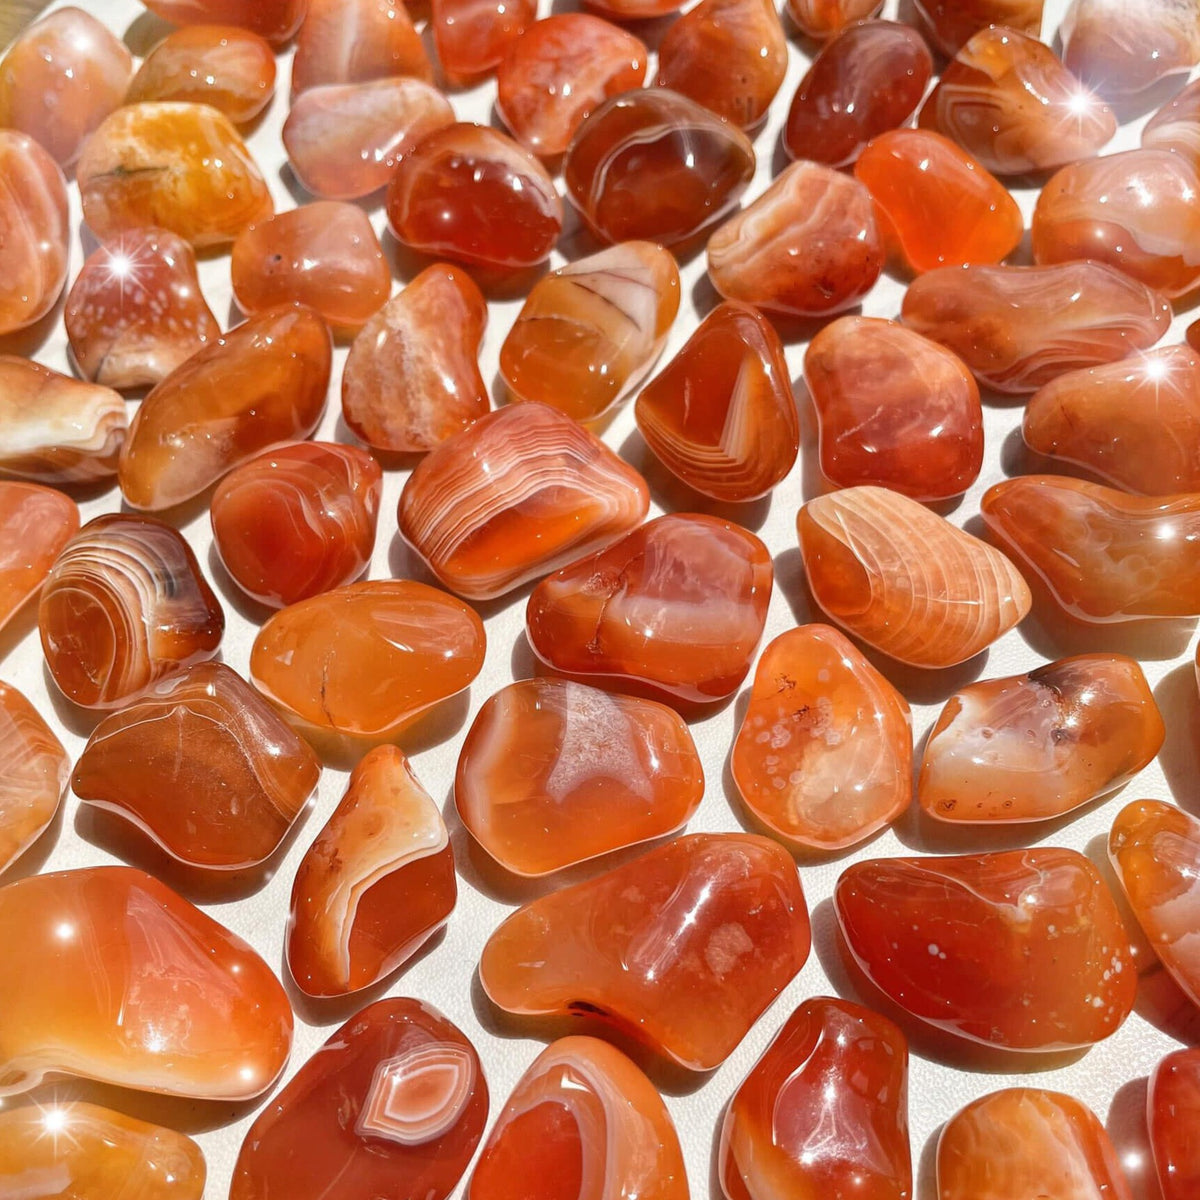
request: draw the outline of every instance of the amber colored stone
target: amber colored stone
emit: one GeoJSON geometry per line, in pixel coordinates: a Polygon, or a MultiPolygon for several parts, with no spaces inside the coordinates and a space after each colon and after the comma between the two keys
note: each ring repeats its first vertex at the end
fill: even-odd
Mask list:
{"type": "Polygon", "coordinates": [[[335,328],[358,328],[387,301],[391,288],[391,274],[378,239],[366,213],[357,205],[334,201],[317,201],[270,217],[243,230],[233,244],[231,265],[232,288],[239,307],[249,315],[277,305],[293,303],[309,306],[335,328]]]}
{"type": "Polygon", "coordinates": [[[251,682],[288,715],[309,726],[362,738],[391,738],[422,713],[468,686],[482,667],[485,644],[483,626],[473,609],[435,588],[408,579],[355,583],[291,605],[273,616],[261,627],[250,653],[251,682]]]}
{"type": "Polygon", "coordinates": [[[808,584],[820,608],[851,634],[898,660],[931,669],[950,666],[974,656],[1023,619],[1032,604],[1027,584],[1007,557],[992,547],[962,531],[913,500],[886,489],[863,486],[818,497],[802,506],[796,521],[808,584]]]}
{"type": "Polygon", "coordinates": [[[431,23],[437,55],[445,77],[451,84],[467,86],[494,71],[512,45],[536,18],[536,0],[431,0],[431,23]]]}
{"type": "Polygon", "coordinates": [[[297,31],[307,11],[309,0],[145,0],[146,7],[167,21],[179,25],[202,25],[225,24],[248,28],[276,46],[289,40],[297,31]]]}
{"type": "Polygon", "coordinates": [[[594,235],[606,242],[645,239],[670,245],[686,240],[732,211],[755,172],[754,148],[741,130],[692,100],[666,88],[634,89],[606,100],[581,122],[567,151],[562,168],[567,194],[594,235]]]}
{"type": "Polygon", "coordinates": [[[1103,622],[1152,617],[1176,618],[1200,614],[1200,493],[1187,493],[1164,498],[1132,496],[1102,485],[1055,475],[1030,475],[1004,481],[987,490],[981,501],[981,514],[990,535],[1011,551],[1020,563],[1038,576],[1062,609],[1082,621],[1103,622]]]}
{"type": "Polygon", "coordinates": [[[805,850],[832,851],[855,845],[887,825],[908,807],[912,791],[912,730],[908,702],[844,635],[826,625],[808,624],[781,634],[767,646],[758,662],[750,701],[732,749],[731,771],[741,797],[752,814],[785,844],[805,850]]]}
{"type": "Polygon", "coordinates": [[[598,17],[586,13],[562,12],[532,23],[512,44],[497,67],[496,110],[517,141],[541,157],[554,157],[565,151],[578,126],[595,107],[609,97],[644,85],[648,49],[636,36],[598,17]]]}
{"type": "Polygon", "coordinates": [[[0,128],[0,335],[27,327],[46,315],[56,302],[67,278],[69,228],[66,184],[61,171],[51,156],[28,135],[0,128]]]}
{"type": "Polygon", "coordinates": [[[615,850],[674,833],[692,816],[704,793],[704,779],[700,760],[687,726],[673,710],[650,700],[612,694],[568,680],[537,678],[511,683],[489,698],[479,711],[464,742],[458,762],[454,793],[458,813],[471,836],[505,869],[523,876],[543,875],[615,850]]]}
{"type": "Polygon", "coordinates": [[[733,523],[700,514],[668,514],[642,525],[605,550],[577,560],[543,580],[532,592],[527,606],[526,629],[531,647],[542,661],[557,671],[618,684],[633,682],[672,699],[701,704],[728,697],[744,679],[762,635],[773,582],[772,558],[757,536],[733,523]]]}
{"type": "Polygon", "coordinates": [[[243,228],[272,214],[274,204],[259,169],[228,117],[204,103],[145,102],[123,106],[106,118],[85,145],[76,170],[85,222],[101,241],[151,225],[172,231],[198,248],[230,242],[243,228]]]}
{"type": "MultiPolygon", "coordinates": [[[[54,818],[70,777],[70,761],[61,743],[29,700],[13,686],[0,682],[0,874],[13,863],[47,828],[54,818]]],[[[0,1186],[3,1182],[3,1171],[0,1167],[0,1186]]]]}
{"type": "Polygon", "coordinates": [[[830,38],[846,28],[875,17],[883,5],[881,0],[787,0],[787,10],[801,31],[810,37],[818,39],[830,38]]]}
{"type": "Polygon", "coordinates": [[[1012,1088],[986,1094],[962,1109],[944,1126],[937,1143],[937,1200],[1015,1200],[1019,1197],[1042,1200],[1132,1200],[1132,1194],[1122,1172],[1119,1157],[1103,1125],[1091,1110],[1068,1095],[1034,1088],[1012,1088]]]}
{"type": "Polygon", "coordinates": [[[1200,1125],[1200,1049],[1188,1048],[1174,1051],[1161,1060],[1150,1077],[1147,1101],[1147,1113],[1150,1138],[1159,1186],[1164,1200],[1192,1200],[1200,1186],[1200,1148],[1194,1132],[1200,1125]]]}
{"type": "Polygon", "coordinates": [[[217,651],[224,629],[224,613],[200,571],[193,550],[175,529],[153,518],[128,514],[108,514],[93,519],[72,538],[58,556],[42,590],[38,616],[41,641],[48,669],[61,691],[77,704],[91,708],[118,708],[164,676],[181,667],[211,658],[217,651]]]}
{"type": "Polygon", "coordinates": [[[1097,869],[1078,851],[1056,848],[1036,848],[976,855],[868,860],[851,865],[839,878],[834,897],[837,918],[851,955],[873,984],[914,1018],[969,1040],[1016,1051],[1052,1051],[1089,1045],[1113,1034],[1132,1010],[1138,981],[1119,912],[1097,869]]]}
{"type": "Polygon", "coordinates": [[[382,491],[382,470],[374,458],[360,448],[332,443],[295,442],[271,449],[233,469],[219,484],[210,503],[214,546],[227,572],[246,593],[263,604],[282,607],[354,581],[366,567],[374,547],[378,512],[382,491]]]}
{"type": "Polygon", "coordinates": [[[64,310],[64,322],[75,363],[84,377],[113,388],[134,388],[157,384],[196,352],[220,338],[220,328],[202,294],[192,247],[182,238],[164,229],[137,229],[111,237],[86,260],[69,291],[64,310]]]}
{"type": "Polygon", "coordinates": [[[724,1116],[719,1149],[720,1183],[726,1200],[817,1200],[821,1197],[855,1196],[863,1200],[908,1200],[912,1195],[912,1170],[908,1125],[908,1048],[903,1034],[888,1018],[849,1001],[820,997],[805,1001],[795,1010],[734,1094],[724,1116]]]}
{"type": "Polygon", "coordinates": [[[1173,299],[1200,284],[1200,212],[1194,200],[1200,192],[1200,168],[1195,160],[1165,150],[1139,149],[1088,160],[1063,168],[1050,179],[1039,196],[1032,220],[1032,245],[1036,262],[1044,264],[1086,258],[1107,263],[1173,299]]]}
{"type": "Polygon", "coordinates": [[[937,269],[913,279],[903,300],[903,323],[957,353],[984,386],[1006,393],[1032,392],[1068,371],[1116,361],[1153,345],[1168,331],[1173,315],[1166,298],[1104,262],[1071,261],[1040,267],[985,265],[937,269]]]}
{"type": "Polygon", "coordinates": [[[553,1189],[569,1189],[585,1179],[598,1197],[688,1200],[689,1193],[679,1138],[665,1104],[652,1083],[629,1058],[605,1042],[592,1037],[567,1036],[550,1044],[522,1075],[484,1145],[467,1193],[468,1200],[504,1200],[516,1196],[548,1196],[547,1180],[553,1189]]]}
{"type": "Polygon", "coordinates": [[[291,80],[293,96],[315,86],[352,84],[396,76],[414,77],[429,83],[433,81],[433,70],[423,44],[403,3],[393,0],[308,0],[306,16],[296,41],[291,80]]]}
{"type": "Polygon", "coordinates": [[[837,167],[851,165],[870,141],[880,133],[903,126],[920,105],[933,70],[932,56],[919,34],[909,26],[881,20],[851,24],[836,33],[815,58],[791,101],[783,134],[783,145],[791,157],[837,167]]]}
{"type": "Polygon", "coordinates": [[[310,436],[324,411],[332,361],[330,330],[316,313],[304,307],[280,306],[257,314],[193,355],[152,390],[135,413],[119,460],[119,480],[125,500],[135,508],[155,510],[171,507],[200,493],[228,471],[275,443],[310,436]]]}
{"type": "Polygon", "coordinates": [[[683,6],[684,0],[589,0],[589,5],[610,19],[618,21],[624,21],[658,17],[673,13],[683,6]]]}
{"type": "Polygon", "coordinates": [[[976,480],[982,465],[984,446],[982,412],[977,385],[965,364],[951,351],[896,322],[847,315],[825,327],[812,340],[805,355],[804,372],[817,417],[820,465],[825,476],[839,486],[879,485],[922,501],[945,499],[962,493],[976,480]]]}
{"type": "Polygon", "coordinates": [[[275,92],[276,66],[270,45],[259,35],[239,27],[198,25],[175,30],[149,52],[131,83],[125,102],[166,101],[209,104],[236,124],[246,124],[258,116],[271,100],[275,92]]]}
{"type": "Polygon", "coordinates": [[[276,851],[316,787],[321,765],[310,748],[235,672],[221,663],[203,662],[158,681],[136,700],[103,719],[93,731],[75,767],[71,787],[84,803],[116,814],[136,826],[177,861],[202,869],[231,870],[256,866],[276,851]]]}
{"type": "Polygon", "coordinates": [[[80,515],[76,503],[66,495],[51,488],[29,483],[0,481],[0,629],[4,626],[42,586],[63,549],[79,529],[80,515]]]}
{"type": "Polygon", "coordinates": [[[446,921],[457,899],[453,852],[438,807],[420,784],[405,756],[395,746],[380,746],[368,752],[351,773],[345,794],[300,863],[292,888],[286,952],[290,973],[303,992],[314,996],[344,995],[373,985],[399,967],[446,921]]]}
{"type": "Polygon", "coordinates": [[[758,1017],[803,966],[810,950],[810,928],[804,897],[793,860],[776,842],[750,835],[699,834],[680,837],[598,877],[536,899],[510,915],[486,941],[478,972],[487,995],[500,1009],[519,1014],[595,1014],[684,1067],[702,1072],[716,1066],[731,1053],[758,1017]]]}
{"type": "Polygon", "coordinates": [[[951,695],[927,739],[917,791],[920,806],[932,817],[949,822],[994,824],[1045,820],[1063,815],[1124,785],[1156,756],[1163,743],[1166,728],[1141,668],[1135,660],[1116,654],[1087,654],[1052,662],[1025,674],[972,683],[951,695]]]}
{"type": "Polygon", "coordinates": [[[727,299],[745,302],[775,313],[811,317],[832,315],[858,304],[878,279],[884,264],[884,251],[868,191],[853,178],[816,163],[798,162],[787,166],[761,195],[718,228],[709,239],[707,249],[708,273],[717,291],[727,299]]]}
{"type": "Polygon", "coordinates": [[[1190,157],[1194,161],[1200,160],[1200,80],[1194,80],[1175,95],[1142,127],[1141,144],[1143,148],[1172,150],[1190,157]]]}
{"type": "Polygon", "coordinates": [[[1040,36],[1044,0],[915,0],[915,6],[925,18],[927,27],[939,49],[952,57],[978,31],[990,25],[1003,26],[1036,37],[1040,36]]]}
{"type": "Polygon", "coordinates": [[[679,352],[640,394],[634,407],[638,427],[648,446],[668,469],[696,491],[722,501],[745,501],[763,496],[790,472],[799,448],[799,425],[783,346],[771,323],[751,306],[734,301],[720,304],[703,320],[679,352]]]}
{"type": "Polygon", "coordinates": [[[990,26],[973,35],[943,71],[939,83],[922,108],[919,125],[945,134],[995,174],[1010,175],[1053,169],[1095,155],[1117,132],[1117,119],[1109,107],[1070,73],[1050,48],[1036,38],[1004,27],[990,26]]]}
{"type": "Polygon", "coordinates": [[[26,1091],[50,1077],[67,1074],[141,1090],[200,1099],[242,1101],[261,1094],[280,1074],[290,1051],[293,1023],[287,996],[268,966],[247,944],[145,872],[122,866],[98,866],[31,876],[0,888],[0,945],[5,946],[5,969],[0,975],[0,1096],[26,1091]]]}
{"type": "Polygon", "coordinates": [[[202,1200],[206,1175],[205,1159],[199,1147],[191,1138],[169,1129],[133,1118],[119,1112],[84,1102],[55,1100],[49,1103],[33,1103],[0,1112],[0,1194],[16,1197],[60,1196],[78,1200],[107,1200],[119,1196],[124,1200],[202,1200]]]}
{"type": "Polygon", "coordinates": [[[469,599],[490,599],[559,567],[577,556],[610,544],[642,521],[649,507],[648,488],[640,475],[576,422],[543,404],[510,405],[485,415],[432,450],[407,479],[398,506],[400,532],[446,587],[469,599]]]}
{"type": "Polygon", "coordinates": [[[500,350],[500,370],[513,399],[543,402],[584,423],[602,416],[637,387],[656,363],[681,304],[679,272],[672,253],[650,242],[634,241],[619,244],[563,266],[535,284],[500,350]]]}

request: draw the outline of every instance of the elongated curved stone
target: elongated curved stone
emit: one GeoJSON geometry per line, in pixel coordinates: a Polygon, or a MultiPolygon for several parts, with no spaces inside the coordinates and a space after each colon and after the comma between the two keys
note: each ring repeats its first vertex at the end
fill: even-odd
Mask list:
{"type": "Polygon", "coordinates": [[[80,516],[78,507],[70,497],[51,488],[29,483],[0,481],[0,629],[4,626],[43,585],[62,551],[79,529],[80,516]]]}
{"type": "Polygon", "coordinates": [[[1168,101],[1143,127],[1141,135],[1141,144],[1143,148],[1171,150],[1195,157],[1200,156],[1200,81],[1192,81],[1168,101]]]}
{"type": "Polygon", "coordinates": [[[1194,1132],[1200,1119],[1200,1049],[1188,1048],[1171,1052],[1157,1066],[1151,1076],[1147,1098],[1147,1112],[1150,1137],[1157,1177],[1164,1200],[1190,1200],[1200,1185],[1200,1150],[1194,1132]]]}
{"type": "Polygon", "coordinates": [[[410,77],[433,82],[433,69],[421,39],[404,5],[394,0],[307,0],[307,11],[296,41],[291,80],[292,96],[316,86],[354,84],[381,78],[410,77]]]}
{"type": "Polygon", "coordinates": [[[13,863],[47,828],[53,820],[70,777],[70,761],[60,741],[28,699],[13,686],[0,682],[0,874],[13,863]]]}

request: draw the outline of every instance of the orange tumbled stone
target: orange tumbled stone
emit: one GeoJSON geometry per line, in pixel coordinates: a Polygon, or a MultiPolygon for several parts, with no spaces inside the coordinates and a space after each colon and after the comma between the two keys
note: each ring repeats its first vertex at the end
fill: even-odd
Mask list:
{"type": "Polygon", "coordinates": [[[799,449],[799,425],[783,346],[771,323],[751,305],[726,301],[709,313],[675,357],[641,392],[634,407],[638,428],[654,455],[674,474],[699,493],[724,501],[745,501],[763,496],[790,472],[799,449]]]}
{"type": "Polygon", "coordinates": [[[576,561],[543,580],[529,596],[525,629],[534,653],[553,670],[619,685],[633,683],[672,699],[701,705],[730,695],[745,677],[762,634],[773,583],[772,558],[757,536],[733,523],[700,514],[668,514],[642,525],[605,550],[576,561]]]}
{"type": "Polygon", "coordinates": [[[316,996],[341,996],[376,984],[404,963],[447,919],[458,897],[453,852],[438,807],[420,784],[405,756],[395,746],[380,746],[368,752],[351,773],[344,796],[300,862],[292,888],[286,948],[289,971],[302,992],[316,996]]]}
{"type": "Polygon", "coordinates": [[[1188,1048],[1174,1051],[1161,1060],[1150,1077],[1147,1099],[1147,1115],[1154,1162],[1163,1200],[1192,1200],[1200,1186],[1200,1147],[1194,1134],[1200,1122],[1200,1049],[1188,1048]]]}
{"type": "Polygon", "coordinates": [[[1141,135],[1141,144],[1143,148],[1171,150],[1190,156],[1194,161],[1200,158],[1200,80],[1193,80],[1166,103],[1143,127],[1141,135]]]}
{"type": "Polygon", "coordinates": [[[1042,23],[1044,0],[915,0],[915,6],[925,18],[927,27],[937,47],[951,57],[978,31],[990,25],[1004,26],[1035,37],[1039,36],[1042,23]]]}
{"type": "Polygon", "coordinates": [[[430,0],[431,22],[437,55],[444,74],[451,84],[468,85],[494,71],[512,45],[536,18],[537,0],[430,0]]]}
{"type": "Polygon", "coordinates": [[[70,761],[61,743],[29,700],[13,686],[0,682],[0,875],[48,828],[56,813],[70,776],[70,761]]]}
{"type": "Polygon", "coordinates": [[[250,659],[251,680],[256,688],[302,725],[368,739],[392,738],[422,713],[468,686],[483,665],[485,638],[482,623],[471,608],[440,590],[407,579],[354,583],[283,608],[263,625],[253,643],[250,659]]]}
{"type": "Polygon", "coordinates": [[[843,29],[873,18],[883,6],[882,0],[787,0],[787,10],[801,31],[812,38],[823,39],[831,37],[843,29]]]}
{"type": "Polygon", "coordinates": [[[854,167],[855,175],[870,190],[888,244],[916,274],[942,266],[1000,262],[1019,245],[1024,231],[1024,220],[1014,198],[983,166],[949,139],[925,129],[899,129],[880,134],[861,154],[854,167]]]}
{"type": "Polygon", "coordinates": [[[750,701],[732,749],[731,771],[741,797],[752,814],[786,844],[805,850],[836,851],[865,840],[900,815],[910,803],[913,748],[909,703],[846,637],[827,625],[808,624],[782,634],[767,646],[758,662],[750,701]]]}
{"type": "Polygon", "coordinates": [[[297,38],[292,65],[291,87],[293,96],[315,86],[349,84],[396,76],[413,77],[432,83],[433,70],[421,39],[404,4],[396,0],[307,0],[307,12],[297,38]]]}
{"type": "Polygon", "coordinates": [[[51,488],[29,483],[0,481],[0,629],[4,626],[42,586],[63,549],[80,528],[80,510],[71,498],[51,488]]]}
{"type": "Polygon", "coordinates": [[[764,1010],[802,967],[810,951],[810,928],[804,897],[793,860],[777,843],[756,836],[698,834],[681,837],[603,875],[530,902],[508,917],[486,942],[479,967],[480,982],[493,1003],[512,1014],[594,1014],[683,1067],[702,1072],[716,1066],[730,1054],[764,1010]]]}
{"type": "Polygon", "coordinates": [[[851,865],[838,880],[834,898],[838,923],[854,961],[875,986],[914,1018],[965,1039],[1013,1051],[1042,1052],[1087,1046],[1114,1034],[1133,1008],[1138,980],[1120,914],[1097,869],[1078,851],[1056,848],[1037,848],[978,855],[868,860],[851,865]]]}
{"type": "Polygon", "coordinates": [[[648,488],[640,475],[576,422],[546,405],[530,403],[507,406],[484,416],[431,451],[412,472],[402,491],[398,511],[400,532],[446,587],[469,599],[490,599],[539,577],[580,555],[611,543],[642,521],[649,507],[648,488]]]}
{"type": "Polygon", "coordinates": [[[543,875],[615,850],[674,833],[692,816],[704,793],[702,765],[687,727],[674,710],[650,700],[612,694],[567,680],[537,678],[511,683],[488,699],[474,720],[459,757],[454,792],[458,812],[469,833],[503,868],[523,876],[543,875]]]}
{"type": "Polygon", "coordinates": [[[950,666],[974,656],[1023,619],[1032,603],[1027,584],[1007,557],[912,500],[884,488],[862,486],[820,496],[800,508],[797,525],[806,574],[814,597],[823,610],[848,632],[898,660],[929,669],[950,666]]]}
{"type": "Polygon", "coordinates": [[[243,27],[251,30],[277,46],[287,41],[296,33],[302,22],[308,7],[308,0],[146,0],[146,7],[167,21],[180,25],[197,25],[227,24],[243,27]]]}

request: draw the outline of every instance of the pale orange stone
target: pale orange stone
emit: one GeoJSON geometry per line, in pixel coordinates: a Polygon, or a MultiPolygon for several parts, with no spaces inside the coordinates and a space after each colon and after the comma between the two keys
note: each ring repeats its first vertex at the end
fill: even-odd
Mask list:
{"type": "Polygon", "coordinates": [[[70,760],[59,740],[27,698],[13,686],[0,682],[0,874],[10,865],[43,833],[53,820],[70,777],[70,760]]]}
{"type": "Polygon", "coordinates": [[[306,17],[296,40],[291,82],[293,96],[315,86],[359,83],[394,76],[414,77],[432,83],[434,73],[420,37],[403,3],[398,0],[308,0],[306,17]]]}
{"type": "Polygon", "coordinates": [[[41,588],[61,552],[78,530],[80,523],[79,509],[74,501],[62,493],[47,487],[21,482],[0,482],[0,629],[41,588]]]}

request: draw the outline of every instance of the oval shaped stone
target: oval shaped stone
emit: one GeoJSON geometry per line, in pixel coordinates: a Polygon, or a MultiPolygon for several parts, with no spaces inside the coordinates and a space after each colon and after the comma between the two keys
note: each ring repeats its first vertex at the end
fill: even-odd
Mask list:
{"type": "Polygon", "coordinates": [[[226,24],[239,26],[252,30],[277,47],[295,36],[307,12],[308,0],[148,0],[146,8],[176,26],[226,24]]]}
{"type": "Polygon", "coordinates": [[[477,82],[495,70],[511,46],[536,18],[537,0],[430,0],[431,25],[438,58],[447,82],[459,86],[467,86],[477,82]]]}
{"type": "Polygon", "coordinates": [[[292,64],[291,88],[293,97],[315,86],[353,84],[382,78],[410,77],[433,83],[433,69],[421,39],[404,4],[391,0],[307,0],[307,12],[297,37],[292,64]]]}
{"type": "Polygon", "coordinates": [[[1200,1185],[1200,1149],[1194,1135],[1200,1116],[1200,1049],[1188,1048],[1171,1052],[1158,1064],[1150,1078],[1147,1100],[1149,1132],[1158,1182],[1164,1200],[1190,1200],[1200,1185]]]}
{"type": "Polygon", "coordinates": [[[80,517],[78,506],[71,498],[54,489],[31,483],[0,481],[0,630],[43,585],[64,548],[79,529],[80,517]]]}

